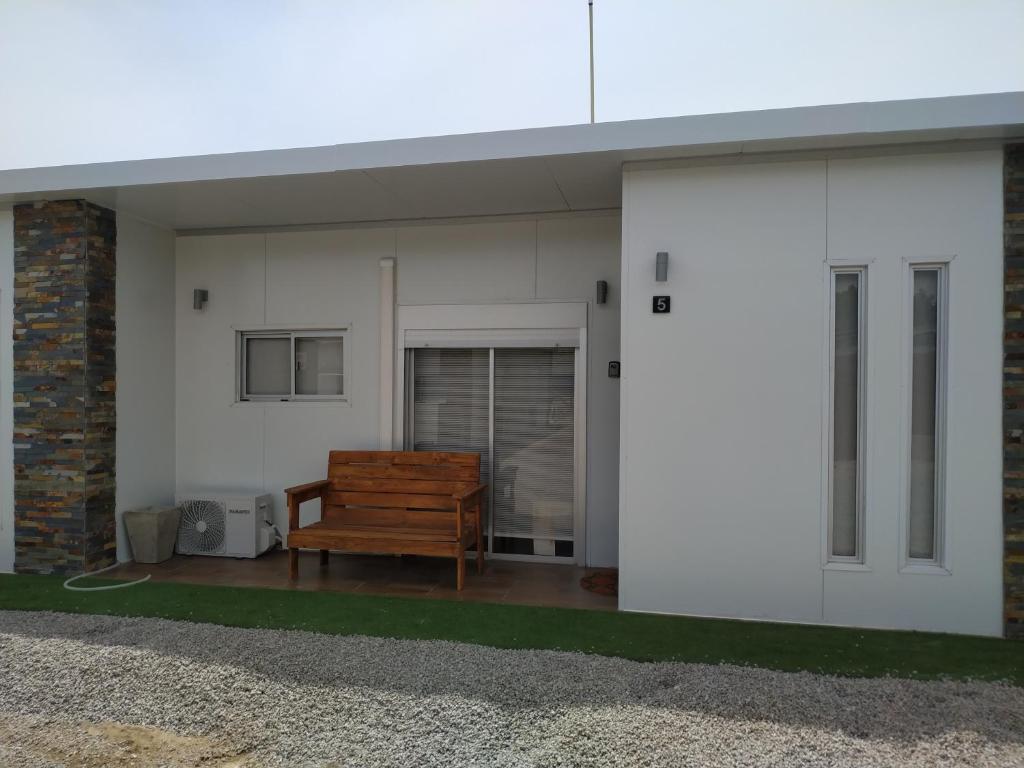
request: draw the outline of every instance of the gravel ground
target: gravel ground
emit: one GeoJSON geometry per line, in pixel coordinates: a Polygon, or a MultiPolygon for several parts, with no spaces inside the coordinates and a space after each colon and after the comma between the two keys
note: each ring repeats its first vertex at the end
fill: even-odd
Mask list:
{"type": "Polygon", "coordinates": [[[159,620],[0,611],[0,766],[333,766],[923,766],[1024,766],[1024,689],[997,684],[846,679],[725,666],[635,662],[587,655],[539,651],[507,651],[469,645],[229,628],[159,620]]]}

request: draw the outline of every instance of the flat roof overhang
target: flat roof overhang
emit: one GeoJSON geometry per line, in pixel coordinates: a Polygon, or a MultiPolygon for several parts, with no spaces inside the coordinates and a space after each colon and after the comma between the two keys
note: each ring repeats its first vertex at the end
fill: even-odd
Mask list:
{"type": "Polygon", "coordinates": [[[613,209],[621,206],[621,170],[627,162],[948,142],[1003,142],[1024,137],[1024,92],[794,108],[579,125],[254,152],[153,159],[0,171],[0,205],[36,200],[81,197],[163,226],[181,230],[292,226],[613,209]]]}

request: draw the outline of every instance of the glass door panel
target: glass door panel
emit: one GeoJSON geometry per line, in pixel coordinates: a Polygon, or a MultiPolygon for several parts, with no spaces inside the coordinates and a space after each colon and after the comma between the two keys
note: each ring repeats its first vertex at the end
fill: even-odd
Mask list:
{"type": "Polygon", "coordinates": [[[575,350],[563,348],[511,349],[494,349],[494,465],[493,552],[501,553],[573,558],[575,514],[575,350]]]}

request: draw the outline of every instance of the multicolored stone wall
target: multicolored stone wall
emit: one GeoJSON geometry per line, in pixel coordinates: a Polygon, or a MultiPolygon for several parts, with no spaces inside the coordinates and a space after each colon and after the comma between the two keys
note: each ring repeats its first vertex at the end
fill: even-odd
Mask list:
{"type": "Polygon", "coordinates": [[[15,571],[68,574],[98,569],[115,561],[115,317],[116,221],[114,212],[79,199],[19,205],[14,207],[14,391],[15,571]]]}
{"type": "Polygon", "coordinates": [[[1003,461],[1004,577],[1005,637],[1024,640],[1024,143],[1006,147],[1004,165],[1004,342],[1003,401],[1004,457],[1003,461]]]}

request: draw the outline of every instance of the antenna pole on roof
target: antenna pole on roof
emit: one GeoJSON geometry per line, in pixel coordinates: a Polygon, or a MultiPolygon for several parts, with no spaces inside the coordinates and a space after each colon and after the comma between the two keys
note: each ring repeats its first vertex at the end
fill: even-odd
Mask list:
{"type": "Polygon", "coordinates": [[[594,74],[594,45],[593,22],[593,0],[588,0],[589,25],[590,87],[590,122],[595,123],[595,97],[594,74]]]}

